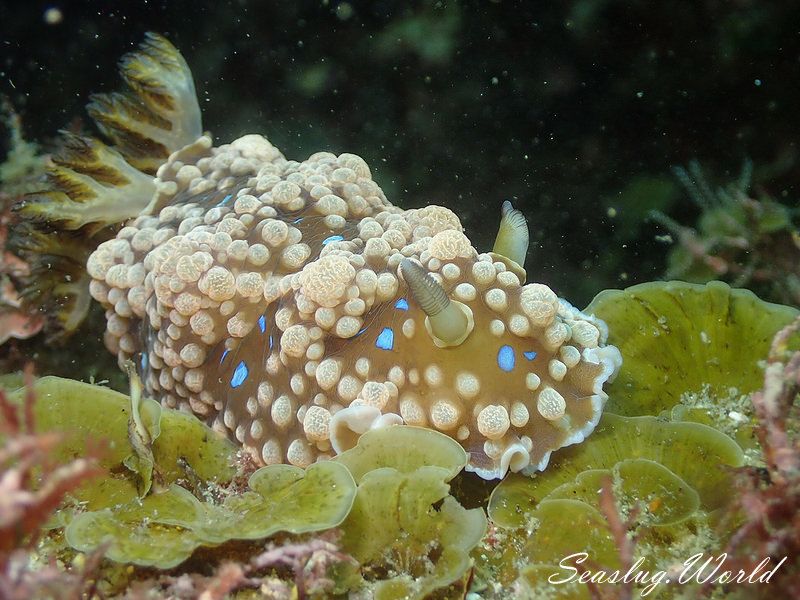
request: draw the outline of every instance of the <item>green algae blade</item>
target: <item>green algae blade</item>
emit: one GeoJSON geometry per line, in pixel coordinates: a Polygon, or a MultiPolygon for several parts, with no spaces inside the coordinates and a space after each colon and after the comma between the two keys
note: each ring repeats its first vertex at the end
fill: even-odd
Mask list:
{"type": "Polygon", "coordinates": [[[68,543],[75,549],[89,552],[104,543],[108,546],[107,557],[119,562],[163,569],[169,569],[183,562],[200,546],[213,546],[234,539],[260,540],[278,532],[301,533],[326,530],[339,525],[348,514],[356,494],[356,486],[348,470],[343,465],[321,461],[304,470],[286,465],[274,465],[257,470],[250,478],[251,490],[240,495],[228,496],[222,504],[200,501],[186,489],[174,484],[167,489],[113,508],[77,515],[66,528],[65,535],[68,543]]]}
{"type": "Polygon", "coordinates": [[[446,480],[450,475],[448,468],[425,466],[409,473],[386,467],[371,470],[363,476],[352,511],[341,527],[343,531],[342,547],[362,564],[363,585],[368,587],[376,599],[422,598],[459,580],[470,566],[469,552],[476,546],[486,531],[486,518],[482,509],[464,509],[448,492],[446,480]],[[393,573],[391,577],[374,579],[372,573],[387,572],[393,573]]]}
{"type": "Polygon", "coordinates": [[[546,598],[550,600],[590,600],[591,597],[587,586],[578,582],[576,577],[568,580],[573,573],[572,571],[553,564],[536,563],[527,565],[520,570],[520,576],[517,582],[523,598],[546,598]],[[557,584],[550,583],[553,581],[560,582],[557,584]]]}
{"type": "Polygon", "coordinates": [[[261,539],[282,531],[295,534],[328,529],[339,525],[349,514],[356,495],[356,485],[349,471],[344,466],[332,461],[322,461],[303,469],[289,465],[273,465],[261,468],[250,477],[249,485],[253,492],[238,496],[231,496],[226,499],[216,520],[211,520],[204,526],[218,534],[226,532],[229,538],[242,539],[261,539]]]}
{"type": "Polygon", "coordinates": [[[605,321],[609,329],[609,343],[619,347],[624,363],[616,380],[605,388],[610,397],[605,410],[627,416],[656,415],[675,406],[685,393],[696,393],[708,387],[715,396],[727,397],[731,387],[746,395],[763,385],[763,372],[758,363],[766,358],[773,336],[799,314],[791,307],[764,302],[748,290],[731,288],[725,283],[714,281],[704,285],[671,281],[645,283],[622,290],[606,290],[597,295],[584,311],[605,321]]]}
{"type": "Polygon", "coordinates": [[[528,515],[554,490],[564,484],[571,484],[585,471],[595,469],[613,469],[618,463],[630,459],[646,459],[660,464],[691,487],[697,494],[704,510],[714,510],[726,504],[732,492],[731,473],[725,468],[743,465],[742,449],[729,437],[713,428],[701,424],[685,422],[669,422],[653,417],[624,417],[605,413],[593,434],[584,443],[563,449],[555,454],[547,470],[532,477],[517,475],[509,476],[495,488],[490,499],[488,511],[491,519],[500,526],[512,528],[524,526],[528,515]]]}
{"type": "Polygon", "coordinates": [[[168,569],[176,566],[188,558],[198,545],[197,539],[191,535],[187,535],[183,528],[159,524],[153,524],[145,528],[132,529],[129,523],[118,520],[117,516],[109,509],[97,512],[84,513],[73,520],[67,528],[65,533],[67,541],[73,548],[86,552],[94,550],[102,545],[106,544],[105,557],[118,562],[168,569]]]}
{"type": "Polygon", "coordinates": [[[599,509],[599,492],[605,479],[610,478],[614,486],[615,497],[624,505],[634,505],[638,502],[644,502],[650,507],[650,513],[647,523],[653,525],[672,525],[690,518],[700,507],[700,496],[691,486],[663,465],[648,459],[627,459],[617,463],[610,469],[592,469],[580,473],[573,482],[562,484],[547,495],[544,499],[573,499],[582,501],[599,509]]]}
{"type": "Polygon", "coordinates": [[[128,440],[133,450],[122,462],[130,470],[137,475],[137,489],[139,496],[143,497],[149,493],[152,487],[153,470],[155,463],[152,447],[153,441],[159,437],[160,433],[162,409],[160,403],[148,398],[142,398],[141,393],[142,389],[141,382],[133,370],[129,368],[129,376],[131,380],[131,418],[128,423],[128,440]]]}
{"type": "MultiPolygon", "coordinates": [[[[97,510],[127,502],[137,495],[136,479],[122,466],[132,451],[128,431],[130,400],[128,396],[104,387],[52,376],[47,376],[34,381],[35,402],[33,407],[37,432],[62,432],[65,438],[53,454],[54,461],[65,462],[80,456],[89,456],[100,447],[98,463],[109,472],[109,476],[89,481],[70,495],[90,510],[97,510]]],[[[159,407],[154,401],[148,399],[143,402],[142,420],[145,426],[158,435],[152,446],[154,467],[162,485],[167,485],[187,476],[187,469],[203,481],[230,481],[236,472],[232,465],[236,449],[229,441],[192,416],[159,407]]],[[[12,401],[21,402],[26,390],[20,388],[11,394],[12,401]]]]}
{"type": "Polygon", "coordinates": [[[351,472],[356,481],[360,481],[365,474],[372,470],[385,467],[393,468],[403,473],[410,473],[421,467],[428,466],[435,466],[446,469],[449,473],[445,480],[449,481],[467,465],[468,457],[461,445],[450,437],[430,429],[412,426],[392,426],[368,431],[360,437],[356,446],[335,457],[334,461],[344,464],[351,472]]]}
{"type": "Polygon", "coordinates": [[[614,568],[619,567],[619,556],[605,520],[600,512],[591,506],[578,500],[566,499],[544,500],[530,515],[532,533],[525,546],[524,554],[531,563],[558,563],[561,559],[582,549],[590,555],[593,561],[614,568]],[[580,540],[577,544],[575,535],[565,535],[565,532],[579,532],[580,540]]]}

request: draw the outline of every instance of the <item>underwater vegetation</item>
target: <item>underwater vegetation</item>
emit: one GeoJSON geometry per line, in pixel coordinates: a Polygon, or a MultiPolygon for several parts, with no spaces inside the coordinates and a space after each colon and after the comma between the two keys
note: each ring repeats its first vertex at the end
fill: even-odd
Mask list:
{"type": "Polygon", "coordinates": [[[700,212],[695,227],[682,224],[659,211],[654,211],[651,216],[674,236],[673,245],[669,252],[666,279],[677,278],[695,282],[723,279],[735,286],[753,289],[766,299],[796,306],[800,304],[800,235],[798,228],[798,209],[789,207],[777,201],[764,192],[751,194],[752,163],[746,162],[737,180],[725,186],[713,188],[697,162],[693,160],[687,168],[675,168],[675,174],[700,212]]]}
{"type": "MultiPolygon", "coordinates": [[[[90,555],[85,561],[66,572],[50,561],[45,561],[33,568],[31,557],[47,523],[68,492],[101,473],[94,454],[88,453],[62,464],[51,456],[63,438],[57,432],[42,432],[36,421],[34,394],[24,394],[24,407],[9,402],[5,390],[0,389],[0,487],[0,592],[3,598],[31,598],[46,597],[77,598],[94,588],[90,580],[102,557],[100,552],[90,555]]],[[[22,382],[22,377],[4,377],[3,385],[17,385],[22,382]]]]}
{"type": "MultiPolygon", "coordinates": [[[[38,517],[27,531],[1,535],[9,547],[35,553],[39,567],[56,555],[63,566],[56,576],[86,583],[82,568],[92,567],[98,591],[109,597],[128,589],[175,590],[180,582],[195,593],[218,586],[230,593],[270,589],[278,595],[300,589],[304,595],[399,598],[460,597],[467,591],[483,597],[591,597],[624,589],[610,584],[553,586],[546,578],[565,573],[558,565],[565,556],[586,551],[594,563],[614,570],[635,556],[648,571],[674,572],[689,555],[729,548],[731,564],[753,567],[763,557],[797,556],[798,452],[793,404],[797,391],[797,310],[759,301],[752,293],[717,282],[704,286],[669,281],[604,292],[588,308],[613,324],[625,319],[633,333],[619,341],[625,360],[597,430],[583,442],[558,451],[545,471],[532,475],[511,474],[495,487],[487,504],[470,509],[481,497],[467,497],[468,485],[450,489],[453,478],[475,477],[463,471],[468,455],[454,439],[425,427],[397,426],[372,430],[361,436],[353,449],[304,469],[288,465],[257,467],[224,438],[193,417],[139,398],[136,384],[131,397],[94,385],[46,376],[12,393],[3,413],[10,426],[3,432],[4,482],[14,471],[14,456],[8,453],[28,434],[18,414],[34,423],[36,439],[55,435],[58,441],[38,448],[59,468],[26,480],[34,500],[25,503],[38,517]],[[762,355],[727,353],[738,331],[746,332],[762,355]],[[687,361],[681,347],[687,339],[706,346],[705,360],[687,361]],[[731,406],[732,387],[752,401],[731,406]],[[150,464],[150,490],[142,486],[142,463],[150,464]],[[46,523],[35,548],[23,542],[46,523]],[[757,362],[769,357],[765,387],[757,362]],[[647,356],[652,370],[639,368],[647,356]]],[[[671,586],[654,584],[655,597],[694,597],[722,586],[671,586]]],[[[783,564],[775,581],[789,591],[797,582],[797,565],[783,564]]],[[[5,386],[19,386],[19,379],[6,378],[5,386]]],[[[742,597],[760,597],[745,586],[742,597]]]]}
{"type": "MultiPolygon", "coordinates": [[[[733,590],[744,597],[797,590],[800,486],[795,403],[798,388],[797,309],[767,302],[724,283],[653,282],[601,293],[580,311],[543,284],[526,282],[527,223],[508,201],[502,205],[498,235],[490,253],[474,249],[455,213],[440,206],[403,210],[390,203],[357,155],[317,152],[304,161],[287,160],[265,137],[250,134],[217,148],[202,129],[192,76],[180,53],[162,36],[150,33],[139,50],[122,59],[126,91],[95,96],[88,110],[106,141],[67,133],[49,163],[47,187],[16,203],[15,247],[30,266],[21,296],[54,319],[47,325],[67,340],[91,315],[92,297],[105,309],[105,344],[129,375],[130,393],[49,375],[23,385],[14,373],[3,380],[0,485],[8,493],[0,504],[0,585],[19,598],[50,586],[52,596],[121,597],[143,593],[195,597],[490,598],[523,597],[720,597],[732,590],[724,581],[668,583],[691,555],[729,553],[725,568],[754,568],[763,558],[778,566],[770,584],[741,584],[733,590]],[[552,576],[565,575],[564,561],[575,570],[639,568],[652,576],[632,582],[554,583],[552,576]]],[[[744,194],[704,204],[726,228],[744,194]]]]}
{"type": "Polygon", "coordinates": [[[747,469],[737,472],[737,495],[730,510],[742,515],[743,523],[731,537],[725,549],[730,555],[733,568],[752,569],[758,557],[766,555],[788,557],[790,568],[781,573],[771,591],[795,598],[800,592],[800,575],[797,570],[800,547],[800,533],[797,526],[798,504],[800,500],[800,442],[797,430],[797,399],[800,394],[800,356],[794,336],[800,331],[800,319],[796,319],[776,335],[771,345],[765,370],[763,388],[752,394],[752,402],[759,422],[756,431],[763,452],[766,473],[747,469]]]}
{"type": "Polygon", "coordinates": [[[11,338],[24,339],[34,336],[42,329],[44,322],[42,315],[33,313],[24,303],[20,295],[16,281],[29,275],[29,265],[17,255],[9,251],[7,247],[9,228],[14,220],[11,214],[12,205],[25,193],[34,189],[39,184],[33,183],[44,171],[44,161],[36,145],[26,141],[22,135],[21,119],[12,109],[6,100],[0,102],[0,116],[10,132],[10,150],[6,159],[0,166],[0,344],[11,338]]]}
{"type": "MultiPolygon", "coordinates": [[[[200,546],[218,547],[231,540],[262,540],[280,532],[299,534],[339,529],[341,536],[323,548],[337,556],[334,580],[341,592],[370,585],[376,598],[419,597],[460,580],[470,568],[469,552],[481,540],[487,526],[483,509],[465,510],[448,492],[448,483],[467,463],[466,452],[449,437],[423,428],[395,427],[377,430],[363,436],[356,447],[333,460],[317,463],[305,469],[286,465],[270,465],[256,470],[246,461],[234,469],[236,447],[191,416],[155,406],[138,407],[122,394],[97,386],[47,376],[12,394],[3,412],[13,416],[18,407],[33,421],[42,441],[37,449],[48,453],[48,461],[66,464],[46,477],[40,490],[24,504],[39,520],[21,532],[10,528],[16,514],[4,509],[2,516],[9,529],[0,531],[0,539],[12,548],[40,527],[66,495],[68,499],[48,525],[51,532],[63,528],[63,541],[51,543],[87,553],[101,550],[105,559],[125,564],[168,570],[186,561],[200,546]],[[152,460],[152,487],[146,494],[140,484],[141,472],[128,459],[143,452],[130,433],[137,419],[151,432],[148,446],[152,460]],[[105,439],[103,449],[89,451],[87,439],[105,439]],[[398,448],[418,448],[418,452],[398,452],[398,448]],[[92,456],[73,461],[74,456],[92,456]]],[[[14,449],[25,440],[11,429],[3,434],[4,448],[14,449]]],[[[101,591],[112,594],[116,587],[130,582],[109,580],[101,591]]],[[[271,564],[261,557],[262,570],[271,564]]],[[[14,476],[7,470],[3,482],[14,476]]]]}
{"type": "MultiPolygon", "coordinates": [[[[487,564],[501,580],[533,595],[548,589],[547,577],[556,572],[559,559],[573,552],[586,551],[595,562],[613,569],[620,567],[619,547],[610,524],[603,515],[602,481],[608,482],[623,517],[637,513],[632,529],[636,542],[636,556],[644,558],[643,569],[668,572],[697,552],[713,553],[733,537],[742,520],[731,505],[744,464],[764,465],[758,441],[759,420],[748,397],[764,385],[763,362],[776,332],[796,321],[796,309],[765,303],[746,290],[735,290],[718,281],[703,286],[677,282],[642,284],[622,291],[611,290],[600,293],[586,310],[607,320],[611,331],[625,331],[616,341],[625,359],[619,377],[609,386],[610,400],[595,433],[582,444],[561,451],[546,472],[531,477],[509,476],[494,491],[488,505],[489,519],[503,531],[502,561],[487,564]],[[593,533],[581,542],[558,534],[572,522],[593,533]],[[741,343],[746,338],[748,351],[743,355],[741,343]]],[[[696,591],[666,588],[666,594],[700,594],[696,591]]],[[[588,598],[589,589],[573,591],[588,598]]]]}

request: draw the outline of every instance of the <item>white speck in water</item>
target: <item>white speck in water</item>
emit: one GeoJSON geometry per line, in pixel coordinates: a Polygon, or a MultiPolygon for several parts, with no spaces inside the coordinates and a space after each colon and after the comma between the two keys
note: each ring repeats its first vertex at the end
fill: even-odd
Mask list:
{"type": "Polygon", "coordinates": [[[49,7],[44,11],[43,15],[43,19],[46,25],[55,25],[60,24],[63,20],[64,15],[60,8],[56,7],[49,7]]]}

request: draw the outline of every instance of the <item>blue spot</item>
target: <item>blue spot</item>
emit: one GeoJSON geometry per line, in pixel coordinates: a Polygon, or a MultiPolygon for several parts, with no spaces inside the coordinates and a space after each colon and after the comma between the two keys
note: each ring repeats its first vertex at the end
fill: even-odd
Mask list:
{"type": "Polygon", "coordinates": [[[263,315],[259,317],[258,322],[259,327],[261,332],[265,334],[266,326],[266,320],[264,315],[263,315]]]}
{"type": "Polygon", "coordinates": [[[273,338],[272,333],[269,337],[269,350],[272,351],[273,347],[273,338]]]}
{"type": "Polygon", "coordinates": [[[409,305],[407,299],[405,298],[400,298],[396,301],[395,306],[395,308],[401,310],[406,311],[409,309],[409,305]]]}
{"type": "Polygon", "coordinates": [[[368,328],[368,326],[364,326],[355,336],[352,337],[358,337],[364,333],[368,328]]]}
{"type": "Polygon", "coordinates": [[[292,220],[292,224],[297,224],[303,221],[304,217],[299,217],[293,221],[292,220]]]}
{"type": "Polygon", "coordinates": [[[389,327],[385,327],[381,332],[377,338],[375,344],[377,348],[385,350],[392,350],[394,341],[394,334],[393,330],[389,327]]]}
{"type": "Polygon", "coordinates": [[[146,371],[148,364],[148,356],[146,352],[142,352],[140,361],[140,365],[142,372],[146,371]]]}
{"type": "Polygon", "coordinates": [[[224,206],[233,198],[233,194],[229,194],[224,197],[222,201],[215,205],[215,207],[220,207],[224,206]]]}
{"type": "Polygon", "coordinates": [[[246,379],[248,377],[249,371],[244,361],[240,361],[240,362],[235,369],[230,383],[233,388],[239,387],[246,379]]]}
{"type": "Polygon", "coordinates": [[[513,370],[515,365],[515,356],[514,349],[509,345],[503,345],[498,352],[497,359],[498,366],[504,371],[509,372],[513,370]]]}
{"type": "Polygon", "coordinates": [[[230,350],[226,349],[221,356],[219,363],[222,364],[225,359],[229,353],[229,351],[230,350]]]}
{"type": "Polygon", "coordinates": [[[525,357],[528,361],[531,361],[535,359],[537,355],[537,351],[524,351],[523,353],[525,357]]]}
{"type": "Polygon", "coordinates": [[[331,235],[322,241],[322,245],[324,246],[332,242],[337,241],[341,241],[345,238],[341,235],[331,235]]]}

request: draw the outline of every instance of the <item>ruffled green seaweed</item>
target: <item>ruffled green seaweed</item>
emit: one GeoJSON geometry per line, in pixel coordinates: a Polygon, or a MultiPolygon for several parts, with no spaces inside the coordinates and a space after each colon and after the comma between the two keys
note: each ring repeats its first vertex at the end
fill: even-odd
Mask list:
{"type": "Polygon", "coordinates": [[[551,600],[589,600],[591,596],[587,586],[575,580],[555,585],[549,581],[563,581],[565,577],[564,571],[558,565],[537,563],[523,567],[520,572],[520,576],[513,586],[518,597],[532,600],[536,598],[551,600]]]}
{"type": "MultiPolygon", "coordinates": [[[[578,495],[581,479],[587,471],[602,469],[617,469],[619,476],[627,482],[622,487],[629,496],[652,502],[673,487],[653,486],[653,479],[674,482],[673,476],[686,483],[696,492],[703,507],[711,511],[725,504],[730,483],[730,473],[721,466],[737,467],[743,464],[742,450],[731,438],[708,426],[686,422],[667,422],[654,417],[624,417],[605,413],[595,431],[584,443],[566,448],[555,454],[548,469],[531,477],[516,475],[509,476],[497,487],[490,498],[489,513],[494,523],[506,527],[519,527],[525,525],[527,513],[555,491],[557,497],[564,497],[562,486],[568,483],[578,495]],[[651,495],[646,491],[656,489],[659,494],[651,495]],[[645,459],[633,463],[627,463],[632,459],[645,459]],[[671,474],[664,476],[664,468],[671,474]]],[[[660,504],[680,499],[681,505],[691,501],[680,495],[661,498],[660,504]]],[[[655,515],[659,519],[671,518],[655,515]]],[[[658,513],[660,506],[652,511],[658,513]]]]}
{"type": "MultiPolygon", "coordinates": [[[[500,528],[498,550],[480,566],[523,595],[555,590],[547,580],[550,574],[567,574],[558,561],[575,552],[587,552],[594,564],[611,569],[619,566],[619,554],[601,508],[600,489],[609,481],[621,515],[636,509],[637,556],[644,558],[642,569],[663,569],[701,551],[717,551],[738,524],[726,512],[734,492],[734,468],[745,465],[745,452],[758,453],[748,394],[763,385],[763,362],[774,334],[798,315],[795,309],[763,302],[747,290],[735,290],[720,282],[698,285],[675,282],[656,282],[600,293],[586,310],[609,324],[609,342],[619,347],[624,361],[618,378],[607,387],[610,398],[597,429],[583,443],[555,452],[547,470],[532,477],[512,475],[499,484],[491,496],[488,509],[490,520],[500,528]]],[[[586,597],[586,588],[557,589],[566,597],[586,597]]]]}
{"type": "MultiPolygon", "coordinates": [[[[100,464],[110,475],[88,482],[73,494],[76,503],[88,511],[71,518],[71,512],[62,510],[60,524],[66,524],[66,541],[78,551],[90,551],[107,542],[106,555],[115,561],[167,569],[184,561],[198,546],[219,544],[232,539],[261,539],[280,531],[295,533],[324,530],[338,525],[348,513],[355,497],[355,482],[345,466],[334,463],[320,463],[305,470],[287,465],[275,465],[257,470],[249,479],[250,490],[218,501],[210,491],[202,501],[177,482],[196,479],[203,486],[230,481],[236,473],[232,464],[236,447],[190,415],[162,408],[152,400],[126,396],[103,387],[48,376],[35,382],[35,417],[38,431],[61,431],[66,437],[54,459],[63,460],[91,453],[93,440],[106,439],[107,445],[100,453],[100,464]],[[147,496],[152,478],[159,489],[147,496]]],[[[18,397],[26,391],[20,389],[13,395],[18,397]]],[[[193,490],[199,495],[208,490],[193,490]]]]}
{"type": "Polygon", "coordinates": [[[343,548],[362,564],[359,575],[363,585],[369,586],[376,600],[424,598],[435,591],[447,587],[463,578],[471,566],[470,553],[484,535],[487,524],[483,509],[465,509],[449,493],[449,481],[467,464],[467,455],[461,446],[449,437],[435,431],[418,427],[398,426],[370,431],[363,435],[357,446],[334,459],[350,468],[359,485],[353,509],[341,526],[343,548]]]}
{"type": "Polygon", "coordinates": [[[104,542],[110,543],[105,555],[116,561],[165,569],[181,563],[200,545],[214,545],[235,539],[255,540],[268,537],[278,532],[301,533],[326,530],[336,526],[346,517],[353,503],[356,489],[352,476],[344,466],[331,462],[313,464],[306,470],[287,465],[272,465],[259,469],[249,479],[250,492],[226,497],[222,503],[202,502],[187,490],[175,484],[165,490],[117,507],[80,514],[65,528],[66,539],[71,546],[82,551],[92,551],[104,542]]]}
{"type": "MultiPolygon", "coordinates": [[[[108,442],[98,461],[109,473],[85,484],[73,494],[73,504],[61,510],[55,527],[64,527],[65,542],[76,551],[89,552],[105,544],[105,557],[120,563],[166,570],[181,564],[201,546],[213,547],[231,540],[259,540],[280,532],[299,534],[342,527],[341,548],[360,562],[360,568],[342,562],[337,578],[341,592],[366,587],[378,598],[420,598],[464,580],[473,564],[469,553],[479,542],[487,527],[483,509],[466,510],[449,493],[449,481],[465,467],[468,457],[458,442],[438,432],[416,427],[391,427],[366,433],[355,447],[334,460],[316,463],[306,469],[285,465],[265,466],[251,475],[244,493],[224,486],[237,474],[232,464],[236,448],[193,417],[157,406],[152,400],[127,396],[102,387],[48,376],[35,382],[35,415],[39,431],[60,431],[66,437],[55,458],[61,460],[93,453],[100,437],[108,442]],[[142,490],[143,469],[152,469],[152,490],[142,490]]],[[[13,392],[18,401],[25,390],[13,392]]]]}
{"type": "Polygon", "coordinates": [[[647,502],[650,509],[648,522],[653,526],[672,525],[688,519],[700,508],[701,502],[699,492],[668,468],[650,459],[637,458],[619,461],[610,469],[589,469],[578,474],[574,480],[557,487],[548,494],[547,498],[578,500],[594,506],[598,500],[598,492],[606,478],[619,482],[616,488],[619,500],[626,505],[634,505],[638,499],[647,502]]]}
{"type": "Polygon", "coordinates": [[[140,497],[147,495],[152,488],[155,459],[153,452],[153,443],[160,437],[162,408],[159,403],[151,399],[142,398],[143,386],[130,361],[126,366],[131,383],[130,390],[131,417],[128,422],[128,440],[133,450],[122,462],[126,467],[137,475],[137,490],[140,497]]]}
{"type": "MultiPolygon", "coordinates": [[[[524,597],[588,598],[586,586],[551,584],[547,577],[566,574],[560,560],[585,551],[594,564],[611,570],[620,566],[618,547],[603,513],[600,490],[609,483],[622,518],[636,510],[637,556],[643,557],[642,569],[664,569],[699,551],[716,552],[738,524],[726,512],[733,490],[733,470],[746,463],[744,451],[758,454],[748,394],[762,385],[761,364],[774,333],[798,314],[794,309],[762,302],[748,292],[715,282],[704,286],[667,281],[600,293],[587,310],[608,322],[611,342],[619,347],[625,360],[618,379],[607,388],[611,398],[597,428],[584,442],[555,452],[547,469],[532,476],[510,475],[493,490],[487,509],[494,526],[486,536],[487,520],[482,508],[467,510],[450,493],[450,482],[468,462],[464,449],[453,438],[426,428],[397,426],[367,431],[355,447],[332,460],[302,469],[286,465],[269,466],[254,472],[244,493],[226,484],[235,478],[234,446],[191,416],[159,407],[153,400],[126,396],[102,387],[47,376],[35,382],[37,429],[64,432],[65,440],[54,459],[66,460],[95,453],[98,437],[108,441],[99,461],[109,475],[87,483],[73,494],[74,505],[61,510],[55,526],[65,526],[65,539],[75,550],[88,551],[106,543],[106,557],[122,563],[164,569],[180,564],[200,546],[213,547],[231,540],[259,540],[280,532],[299,533],[341,528],[340,548],[358,562],[334,565],[337,593],[366,593],[377,599],[448,597],[465,588],[474,562],[478,567],[472,590],[480,594],[487,582],[524,597]]],[[[19,401],[24,389],[12,393],[19,401]]],[[[16,376],[5,385],[19,384],[16,376]]]]}
{"type": "MultiPolygon", "coordinates": [[[[100,450],[98,462],[107,472],[108,476],[90,481],[72,494],[78,504],[89,510],[97,510],[131,501],[138,496],[137,479],[125,465],[133,453],[128,434],[128,423],[132,412],[128,396],[104,387],[51,376],[35,380],[33,389],[37,399],[33,409],[38,432],[54,431],[63,433],[65,439],[51,458],[55,461],[63,462],[96,452],[101,441],[105,443],[100,450]]],[[[141,411],[146,426],[155,431],[153,419],[157,419],[160,432],[151,443],[157,480],[163,487],[189,476],[205,482],[227,482],[235,476],[235,470],[232,464],[236,451],[235,446],[191,415],[170,410],[162,410],[153,400],[143,400],[148,407],[141,411]]],[[[20,402],[26,390],[22,387],[11,394],[12,401],[20,402]]]]}
{"type": "Polygon", "coordinates": [[[466,466],[468,458],[462,446],[451,437],[429,429],[412,426],[406,426],[397,428],[384,428],[368,431],[360,437],[356,446],[333,459],[347,466],[358,483],[368,471],[386,467],[392,468],[402,473],[412,473],[425,466],[436,466],[449,472],[445,480],[449,481],[466,466]]]}
{"type": "Polygon", "coordinates": [[[646,547],[644,568],[663,568],[672,557],[672,549],[680,542],[691,539],[699,552],[715,539],[709,533],[718,523],[718,514],[729,498],[732,487],[731,468],[743,465],[743,451],[730,437],[708,426],[687,422],[670,422],[654,417],[626,417],[605,413],[596,430],[586,442],[557,452],[547,470],[532,477],[511,475],[497,487],[491,496],[488,510],[491,521],[508,531],[513,546],[500,561],[500,576],[510,580],[525,571],[529,580],[547,565],[553,565],[566,556],[585,551],[596,563],[612,569],[619,566],[617,549],[600,508],[600,490],[606,477],[611,481],[615,498],[625,514],[636,507],[640,512],[637,529],[641,549],[646,547]],[[536,565],[537,569],[527,574],[529,565],[536,565]],[[564,535],[578,530],[582,535],[564,535]]]}
{"type": "Polygon", "coordinates": [[[605,410],[622,415],[656,415],[679,404],[685,394],[705,391],[709,395],[728,398],[731,387],[744,395],[760,388],[763,382],[763,371],[759,364],[767,355],[770,343],[775,334],[797,316],[798,311],[791,307],[764,302],[748,290],[732,288],[717,280],[703,285],[673,281],[644,283],[622,290],[606,290],[597,295],[584,311],[605,321],[609,329],[609,343],[618,346],[623,356],[623,365],[616,380],[605,388],[610,397],[605,410]]]}

